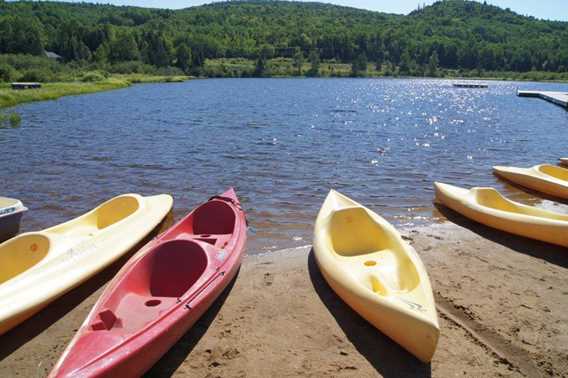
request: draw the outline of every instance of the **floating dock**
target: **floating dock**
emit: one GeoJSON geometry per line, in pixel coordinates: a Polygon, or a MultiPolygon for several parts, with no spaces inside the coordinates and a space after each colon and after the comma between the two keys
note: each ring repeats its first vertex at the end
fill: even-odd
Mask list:
{"type": "Polygon", "coordinates": [[[524,91],[518,90],[516,94],[520,97],[535,97],[540,98],[558,105],[568,109],[568,93],[564,92],[544,91],[524,91]]]}
{"type": "Polygon", "coordinates": [[[462,88],[488,88],[488,84],[480,83],[473,83],[462,82],[458,83],[453,83],[453,87],[462,88]]]}

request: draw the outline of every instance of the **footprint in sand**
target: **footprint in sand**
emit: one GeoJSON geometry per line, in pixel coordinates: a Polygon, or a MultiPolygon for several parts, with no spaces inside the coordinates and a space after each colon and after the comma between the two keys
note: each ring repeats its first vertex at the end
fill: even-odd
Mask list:
{"type": "Polygon", "coordinates": [[[271,273],[265,273],[264,276],[264,282],[265,286],[271,286],[273,283],[274,278],[273,277],[271,273]]]}
{"type": "Polygon", "coordinates": [[[229,360],[231,360],[238,357],[240,354],[239,350],[235,348],[233,348],[224,352],[223,355],[224,359],[229,360]]]}

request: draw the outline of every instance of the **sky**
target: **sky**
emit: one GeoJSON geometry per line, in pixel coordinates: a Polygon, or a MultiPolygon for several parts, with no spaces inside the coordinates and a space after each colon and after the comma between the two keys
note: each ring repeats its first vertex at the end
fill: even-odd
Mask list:
{"type": "MultiPolygon", "coordinates": [[[[534,16],[538,18],[557,20],[568,21],[568,0],[487,0],[488,3],[499,6],[503,8],[508,8],[520,14],[534,16]]],[[[318,0],[321,2],[329,3],[391,13],[406,14],[417,8],[419,4],[424,4],[428,5],[434,2],[434,0],[318,0]]],[[[178,9],[212,2],[211,0],[100,0],[84,0],[90,2],[110,3],[117,5],[132,5],[146,7],[178,9]]],[[[77,0],[65,0],[72,2],[80,2],[77,0]]]]}

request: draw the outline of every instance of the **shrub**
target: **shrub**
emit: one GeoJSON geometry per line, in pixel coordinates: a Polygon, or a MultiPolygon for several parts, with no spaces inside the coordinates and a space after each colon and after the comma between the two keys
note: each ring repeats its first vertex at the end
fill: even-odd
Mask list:
{"type": "Polygon", "coordinates": [[[105,76],[103,72],[97,71],[93,71],[87,73],[82,76],[80,80],[83,82],[97,82],[105,80],[108,76],[108,74],[105,76]]]}
{"type": "Polygon", "coordinates": [[[184,75],[184,73],[180,68],[176,67],[169,66],[167,67],[162,67],[158,68],[155,72],[155,74],[165,76],[179,76],[184,75]]]}
{"type": "Polygon", "coordinates": [[[31,70],[24,71],[20,80],[26,82],[48,82],[52,80],[53,76],[53,75],[49,70],[45,69],[29,69],[31,70]]]}
{"type": "Polygon", "coordinates": [[[128,61],[116,63],[110,66],[109,71],[113,73],[124,74],[138,73],[141,74],[152,74],[156,71],[155,67],[147,64],[145,64],[139,61],[128,61]]]}
{"type": "Polygon", "coordinates": [[[15,81],[17,80],[19,75],[18,71],[14,69],[11,65],[7,64],[0,64],[0,82],[8,82],[15,81]]]}

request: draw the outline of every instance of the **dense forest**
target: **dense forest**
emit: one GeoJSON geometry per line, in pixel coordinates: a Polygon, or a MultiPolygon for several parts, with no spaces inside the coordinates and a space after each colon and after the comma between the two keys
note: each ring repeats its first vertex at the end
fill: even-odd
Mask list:
{"type": "Polygon", "coordinates": [[[434,76],[443,71],[476,72],[481,75],[485,71],[568,73],[568,23],[542,20],[519,15],[509,10],[473,1],[453,0],[441,1],[403,16],[324,4],[257,0],[220,2],[178,10],[153,9],[105,5],[23,1],[7,2],[0,0],[0,81],[12,80],[31,68],[33,72],[25,78],[42,80],[42,71],[57,72],[57,66],[82,67],[103,72],[147,72],[206,74],[219,76],[266,75],[278,73],[277,63],[287,64],[289,69],[281,73],[304,75],[337,74],[329,64],[349,65],[351,74],[364,74],[369,70],[383,74],[422,75],[434,76]],[[62,64],[56,62],[46,63],[46,51],[60,55],[62,64]],[[25,60],[20,54],[28,54],[25,60]],[[328,70],[322,68],[328,62],[328,70]]]}

